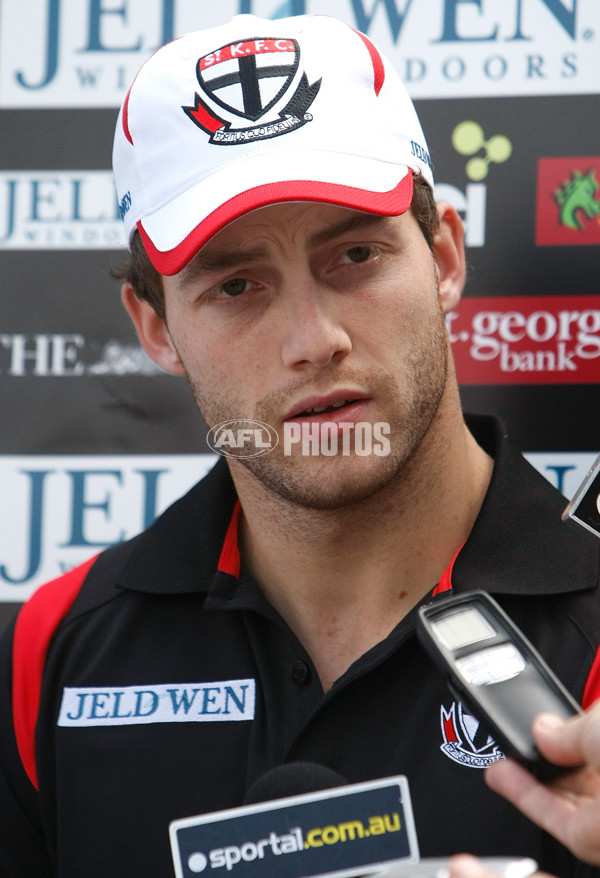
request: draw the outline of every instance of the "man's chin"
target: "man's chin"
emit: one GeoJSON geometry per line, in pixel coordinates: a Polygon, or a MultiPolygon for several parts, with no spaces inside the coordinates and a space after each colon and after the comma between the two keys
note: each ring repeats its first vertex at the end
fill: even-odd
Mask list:
{"type": "Polygon", "coordinates": [[[304,508],[318,510],[336,510],[363,503],[383,490],[396,475],[401,465],[387,458],[338,457],[325,459],[305,458],[257,459],[244,461],[244,465],[265,488],[285,501],[304,508]]]}

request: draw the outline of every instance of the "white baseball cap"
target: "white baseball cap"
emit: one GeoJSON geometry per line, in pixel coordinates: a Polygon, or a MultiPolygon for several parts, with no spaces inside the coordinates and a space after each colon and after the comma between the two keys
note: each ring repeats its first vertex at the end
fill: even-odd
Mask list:
{"type": "Polygon", "coordinates": [[[162,275],[173,275],[180,271],[214,234],[242,214],[269,204],[288,201],[325,202],[381,215],[399,215],[407,210],[412,200],[412,172],[420,172],[433,187],[431,161],[416,111],[394,68],[366,36],[330,16],[309,15],[270,20],[241,14],[222,26],[186,34],[159,49],[141,68],[131,86],[119,114],[114,141],[113,163],[119,202],[128,240],[137,226],[151,262],[162,275]]]}

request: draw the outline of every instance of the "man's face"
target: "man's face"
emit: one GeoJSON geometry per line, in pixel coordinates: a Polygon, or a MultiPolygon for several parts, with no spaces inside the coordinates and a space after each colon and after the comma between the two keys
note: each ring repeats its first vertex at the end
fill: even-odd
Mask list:
{"type": "Polygon", "coordinates": [[[197,404],[209,427],[231,419],[253,419],[269,424],[280,436],[279,446],[268,454],[231,463],[233,467],[247,466],[265,487],[292,502],[314,508],[337,508],[373,495],[399,473],[418,447],[436,413],[447,382],[448,339],[438,292],[436,264],[412,213],[389,218],[318,203],[271,205],[234,221],[212,239],[180,274],[164,278],[167,330],[190,383],[197,404]],[[339,438],[337,454],[306,454],[307,445],[284,443],[283,438],[311,431],[327,435],[328,449],[339,438]],[[375,438],[382,429],[389,440],[389,453],[355,453],[354,436],[375,438]]]}

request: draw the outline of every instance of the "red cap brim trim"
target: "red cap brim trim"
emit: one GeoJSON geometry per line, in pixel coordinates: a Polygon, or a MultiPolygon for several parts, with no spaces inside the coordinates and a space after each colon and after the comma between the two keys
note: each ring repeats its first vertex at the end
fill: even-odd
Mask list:
{"type": "Polygon", "coordinates": [[[297,201],[322,202],[381,215],[393,216],[403,214],[411,205],[413,189],[413,177],[410,170],[394,189],[384,192],[378,192],[329,183],[301,180],[267,184],[250,189],[230,199],[214,211],[174,248],[168,251],[158,250],[143,227],[142,221],[138,221],[137,226],[147,253],[153,265],[160,274],[170,276],[182,270],[199,250],[219,231],[234,220],[251,211],[270,204],[297,201]]]}

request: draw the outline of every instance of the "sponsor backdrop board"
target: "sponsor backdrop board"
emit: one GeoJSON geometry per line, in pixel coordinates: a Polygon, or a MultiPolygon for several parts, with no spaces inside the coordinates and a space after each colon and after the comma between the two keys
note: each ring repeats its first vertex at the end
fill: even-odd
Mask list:
{"type": "Polygon", "coordinates": [[[469,272],[464,300],[448,320],[466,411],[496,411],[532,462],[570,498],[600,449],[600,4],[595,0],[224,0],[41,0],[0,0],[0,258],[3,266],[0,312],[0,390],[3,414],[0,435],[0,626],[37,585],[115,542],[137,533],[215,461],[184,380],[162,374],[140,350],[108,270],[121,259],[124,244],[110,169],[112,138],[118,107],[136,70],[157,46],[186,31],[219,23],[240,12],[275,18],[304,13],[334,13],[374,38],[393,60],[417,104],[433,158],[439,199],[451,200],[464,218],[469,272]]]}

